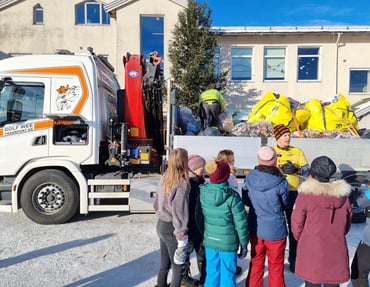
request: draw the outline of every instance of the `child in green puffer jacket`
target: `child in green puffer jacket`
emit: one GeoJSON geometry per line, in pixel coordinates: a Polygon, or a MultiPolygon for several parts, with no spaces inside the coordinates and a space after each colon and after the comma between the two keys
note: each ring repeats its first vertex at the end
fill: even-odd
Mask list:
{"type": "Polygon", "coordinates": [[[227,162],[211,160],[206,163],[205,169],[208,174],[210,182],[200,186],[200,200],[198,205],[196,214],[198,227],[203,233],[203,243],[205,247],[207,264],[206,269],[207,277],[206,275],[205,287],[224,286],[236,287],[236,279],[235,275],[237,264],[237,257],[244,258],[247,253],[248,236],[247,217],[244,205],[237,191],[230,187],[227,181],[230,174],[230,168],[227,162]],[[237,254],[238,247],[241,246],[241,252],[237,254]]]}

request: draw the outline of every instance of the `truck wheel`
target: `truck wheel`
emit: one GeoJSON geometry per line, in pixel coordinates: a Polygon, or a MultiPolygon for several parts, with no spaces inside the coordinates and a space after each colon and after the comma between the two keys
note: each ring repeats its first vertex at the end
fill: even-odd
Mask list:
{"type": "Polygon", "coordinates": [[[78,189],[74,181],[65,173],[59,170],[53,170],[43,170],[31,176],[25,183],[21,192],[20,203],[23,210],[27,217],[33,221],[40,224],[59,224],[64,223],[71,219],[76,214],[79,203],[78,189]]]}

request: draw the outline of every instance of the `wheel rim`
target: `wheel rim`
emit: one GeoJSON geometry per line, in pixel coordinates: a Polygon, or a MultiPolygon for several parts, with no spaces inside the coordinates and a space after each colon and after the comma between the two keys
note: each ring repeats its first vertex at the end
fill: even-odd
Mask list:
{"type": "Polygon", "coordinates": [[[54,213],[60,210],[63,206],[65,202],[65,195],[63,189],[58,185],[51,183],[45,183],[40,186],[35,190],[32,201],[36,209],[44,213],[54,213]]]}

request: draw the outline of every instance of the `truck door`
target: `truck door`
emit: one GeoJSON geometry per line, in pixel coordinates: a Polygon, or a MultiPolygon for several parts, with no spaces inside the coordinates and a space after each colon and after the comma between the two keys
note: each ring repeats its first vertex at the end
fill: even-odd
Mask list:
{"type": "Polygon", "coordinates": [[[45,91],[50,89],[50,81],[45,78],[37,78],[35,81],[28,78],[13,78],[0,80],[0,174],[5,175],[14,175],[24,163],[33,158],[45,157],[48,153],[48,149],[47,145],[49,129],[53,122],[48,119],[42,117],[45,112],[45,106],[50,105],[49,101],[45,96],[45,91]]]}

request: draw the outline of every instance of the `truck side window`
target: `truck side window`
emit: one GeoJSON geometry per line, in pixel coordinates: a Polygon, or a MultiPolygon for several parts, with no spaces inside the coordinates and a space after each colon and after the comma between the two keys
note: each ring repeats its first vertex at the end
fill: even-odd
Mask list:
{"type": "Polygon", "coordinates": [[[21,82],[5,81],[2,88],[0,92],[0,126],[8,123],[27,120],[42,117],[43,113],[44,93],[45,88],[43,83],[29,83],[21,82]]]}
{"type": "Polygon", "coordinates": [[[58,145],[67,144],[73,144],[88,145],[88,125],[81,120],[56,120],[54,127],[54,144],[58,145]]]}

